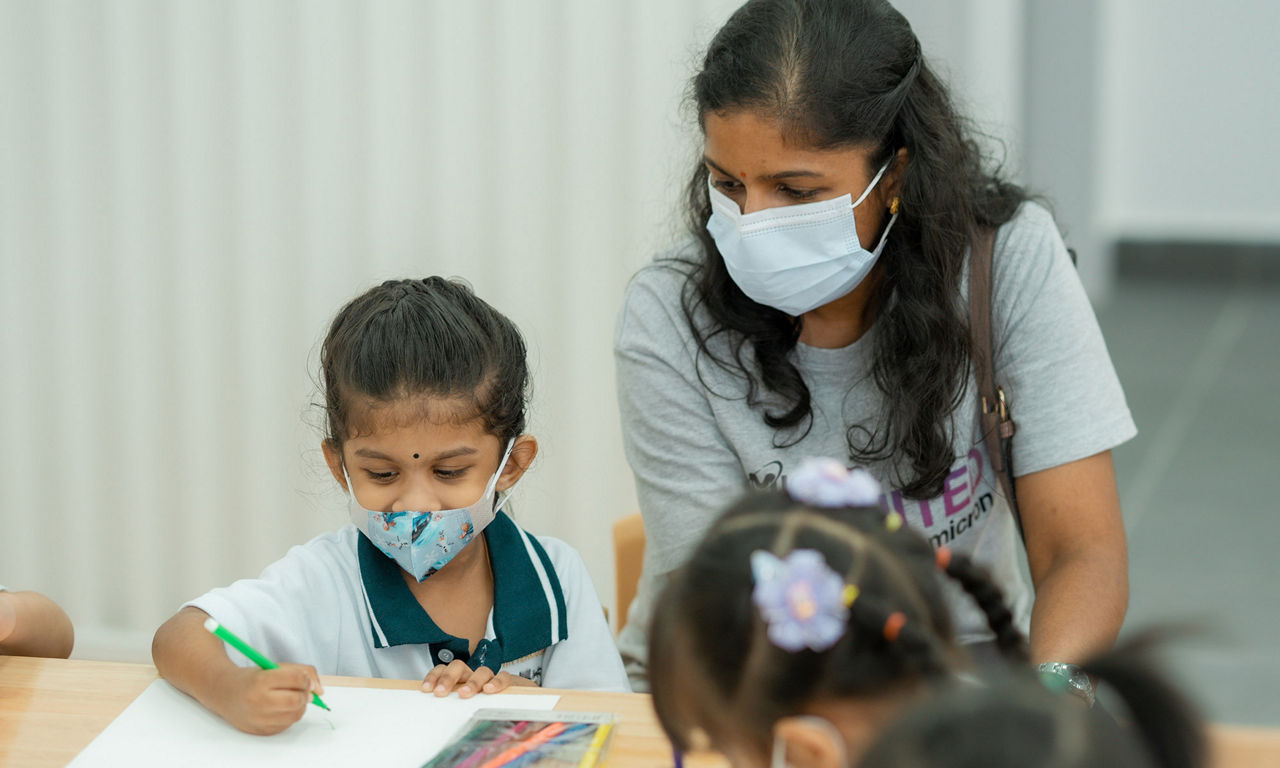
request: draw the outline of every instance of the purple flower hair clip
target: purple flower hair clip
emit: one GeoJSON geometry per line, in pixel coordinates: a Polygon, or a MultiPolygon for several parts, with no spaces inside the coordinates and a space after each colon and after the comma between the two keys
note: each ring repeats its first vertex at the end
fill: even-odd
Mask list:
{"type": "Polygon", "coordinates": [[[775,645],[790,653],[806,648],[821,652],[833,647],[845,632],[850,608],[858,593],[856,586],[845,584],[841,576],[830,568],[820,552],[809,548],[791,551],[784,560],[765,550],[757,550],[750,555],[754,584],[752,597],[767,625],[767,636],[775,645]]]}
{"type": "Polygon", "coordinates": [[[822,508],[857,507],[879,506],[882,492],[880,484],[869,472],[860,468],[850,470],[838,461],[828,458],[810,458],[802,461],[795,471],[786,477],[786,490],[789,496],[796,501],[822,508]]]}

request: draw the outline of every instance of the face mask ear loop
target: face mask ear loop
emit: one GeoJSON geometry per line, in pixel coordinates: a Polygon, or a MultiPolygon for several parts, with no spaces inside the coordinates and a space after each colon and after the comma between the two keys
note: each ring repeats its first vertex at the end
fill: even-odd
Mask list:
{"type": "Polygon", "coordinates": [[[802,718],[808,722],[823,730],[836,748],[839,756],[837,763],[842,766],[849,766],[847,747],[843,736],[833,722],[824,717],[809,715],[802,718]]]}
{"type": "Polygon", "coordinates": [[[855,208],[862,203],[876,186],[888,169],[892,162],[892,156],[879,170],[869,185],[859,197],[851,206],[855,208]]]}
{"type": "Polygon", "coordinates": [[[786,741],[775,734],[773,740],[771,762],[771,768],[787,768],[786,759],[786,741]]]}
{"type": "MultiPolygon", "coordinates": [[[[515,489],[519,484],[520,480],[517,480],[512,486],[499,494],[495,491],[495,501],[493,512],[496,515],[511,496],[515,489]]],[[[513,438],[507,445],[502,459],[497,470],[491,480],[495,488],[499,477],[504,469],[514,447],[515,439],[513,438]]]]}
{"type": "Polygon", "coordinates": [[[344,461],[342,465],[343,476],[346,482],[346,490],[349,496],[358,504],[360,504],[354,493],[354,487],[344,461]]]}
{"type": "Polygon", "coordinates": [[[898,213],[893,213],[885,227],[881,237],[872,253],[878,258],[883,249],[884,245],[887,240],[888,235],[899,215],[898,213]]]}

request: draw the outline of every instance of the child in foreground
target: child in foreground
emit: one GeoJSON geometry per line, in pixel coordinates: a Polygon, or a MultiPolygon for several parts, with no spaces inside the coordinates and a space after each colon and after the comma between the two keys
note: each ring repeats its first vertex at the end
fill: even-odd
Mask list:
{"type": "Polygon", "coordinates": [[[512,685],[623,691],[629,686],[594,588],[579,554],[561,540],[524,533],[501,509],[510,491],[537,456],[537,440],[524,432],[528,373],[524,343],[514,324],[458,282],[434,278],[385,282],[347,304],[333,321],[322,349],[322,375],[327,423],[322,449],[333,477],[347,493],[351,525],[295,547],[255,579],[242,580],[191,601],[157,631],[153,644],[154,661],[162,676],[243,731],[267,734],[283,730],[301,717],[313,692],[322,693],[319,674],[424,680],[422,688],[437,695],[493,693],[512,685]],[[259,670],[203,628],[210,616],[281,667],[259,670]]]}
{"type": "Polygon", "coordinates": [[[883,725],[910,701],[953,678],[965,663],[955,644],[939,568],[972,595],[984,612],[999,647],[1008,658],[1026,661],[1026,645],[998,591],[968,559],[931,546],[893,511],[887,515],[880,506],[881,488],[867,472],[847,469],[833,460],[810,460],[789,476],[786,491],[752,494],[736,503],[715,523],[686,565],[674,572],[657,605],[651,626],[649,668],[655,710],[677,751],[714,748],[737,766],[842,766],[851,764],[883,725]]]}
{"type": "Polygon", "coordinates": [[[56,602],[39,592],[25,591],[10,592],[0,585],[0,655],[29,656],[59,658],[69,658],[74,642],[74,630],[68,615],[56,602]]]}
{"type": "Polygon", "coordinates": [[[1115,720],[1086,708],[1076,697],[1053,691],[1028,674],[1014,676],[990,686],[959,685],[910,709],[885,730],[860,763],[860,768],[1037,768],[1044,765],[1060,768],[1200,768],[1206,764],[1206,745],[1201,723],[1184,699],[1151,665],[1144,640],[1081,665],[1083,669],[1118,695],[1132,725],[1122,729],[1115,720]]]}

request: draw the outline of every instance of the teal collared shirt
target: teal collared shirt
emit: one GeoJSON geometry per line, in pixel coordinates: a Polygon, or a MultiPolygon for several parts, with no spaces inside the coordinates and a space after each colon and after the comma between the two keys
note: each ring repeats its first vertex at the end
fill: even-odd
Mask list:
{"type": "Polygon", "coordinates": [[[408,644],[429,644],[433,663],[445,665],[456,659],[466,662],[473,670],[485,665],[497,672],[503,664],[530,656],[568,638],[566,601],[558,577],[547,554],[537,539],[519,528],[503,511],[482,531],[489,548],[494,587],[491,621],[494,637],[482,639],[471,655],[468,641],[443,632],[416,600],[402,576],[400,567],[362,535],[358,536],[357,549],[366,609],[369,615],[375,649],[408,644]]]}

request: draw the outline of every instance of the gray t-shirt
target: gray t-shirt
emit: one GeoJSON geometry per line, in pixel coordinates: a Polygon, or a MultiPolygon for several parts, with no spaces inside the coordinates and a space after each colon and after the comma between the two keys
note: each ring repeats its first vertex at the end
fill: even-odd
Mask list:
{"type": "MultiPolygon", "coordinates": [[[[750,487],[775,487],[800,459],[812,456],[848,457],[846,430],[852,424],[874,425],[884,399],[870,376],[875,327],[845,348],[827,349],[798,344],[790,356],[812,393],[812,428],[798,442],[782,438],[762,418],[781,401],[765,396],[763,405],[747,406],[744,378],[700,355],[680,301],[689,267],[673,259],[700,259],[700,249],[690,241],[639,271],[629,285],[616,330],[615,351],[620,408],[627,457],[633,470],[647,537],[643,575],[619,644],[637,690],[645,689],[644,667],[651,602],[662,587],[662,577],[683,563],[713,521],[733,499],[750,487]]],[[[1014,471],[1020,476],[1104,452],[1137,434],[1089,301],[1050,213],[1041,206],[1028,202],[997,234],[993,262],[993,330],[998,381],[1008,394],[1018,431],[1012,443],[1014,471]]],[[[1014,522],[992,471],[979,426],[977,389],[971,369],[968,396],[953,415],[956,459],[941,496],[924,502],[890,491],[885,500],[937,546],[946,545],[985,566],[1003,590],[1021,627],[1028,630],[1033,596],[1018,567],[1020,543],[1014,522]]],[[[977,642],[991,638],[983,613],[955,584],[944,583],[960,642],[977,642]]],[[[885,483],[894,476],[889,465],[867,467],[885,483]]],[[[715,338],[718,354],[729,348],[725,333],[715,338]]],[[[961,284],[962,305],[967,307],[967,269],[961,284]]]]}

